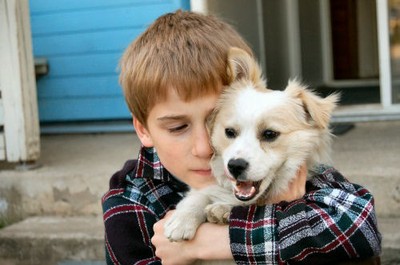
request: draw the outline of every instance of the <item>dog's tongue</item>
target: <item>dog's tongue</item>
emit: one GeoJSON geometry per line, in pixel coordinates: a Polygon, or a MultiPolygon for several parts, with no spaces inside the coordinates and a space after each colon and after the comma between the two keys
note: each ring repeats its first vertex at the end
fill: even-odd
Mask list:
{"type": "Polygon", "coordinates": [[[251,199],[255,196],[257,191],[255,187],[254,186],[252,181],[245,182],[237,181],[235,187],[235,195],[239,200],[246,201],[251,199]]]}

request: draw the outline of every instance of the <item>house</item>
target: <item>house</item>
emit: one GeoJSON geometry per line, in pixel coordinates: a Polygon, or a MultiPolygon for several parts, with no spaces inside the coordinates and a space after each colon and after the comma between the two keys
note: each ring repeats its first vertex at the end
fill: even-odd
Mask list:
{"type": "MultiPolygon", "coordinates": [[[[217,14],[233,24],[251,44],[263,68],[271,88],[282,89],[288,78],[299,77],[322,93],[342,91],[342,105],[334,115],[334,122],[352,122],[400,119],[400,91],[399,86],[400,4],[395,0],[207,0],[0,0],[0,160],[17,163],[28,169],[35,166],[34,162],[39,158],[41,149],[41,134],[88,132],[132,131],[131,116],[125,104],[118,82],[118,61],[125,47],[150,23],[161,14],[181,8],[217,14]]],[[[101,219],[95,216],[101,212],[99,201],[106,188],[110,171],[116,169],[113,165],[107,167],[103,164],[121,163],[126,154],[117,153],[103,154],[99,160],[108,162],[96,164],[89,152],[82,152],[84,157],[74,157],[67,161],[61,161],[62,155],[55,156],[58,160],[39,169],[21,173],[14,170],[1,170],[0,175],[0,228],[3,218],[15,221],[27,218],[27,224],[31,225],[29,217],[39,215],[40,226],[63,226],[70,221],[74,225],[83,220],[87,221],[88,234],[97,232],[96,237],[75,245],[76,259],[85,248],[96,258],[102,257],[101,219]],[[40,215],[67,216],[57,219],[41,219],[40,215]],[[87,167],[80,160],[88,160],[94,168],[84,172],[87,167]]],[[[366,165],[376,163],[375,152],[366,162],[356,154],[358,150],[346,150],[348,156],[344,155],[341,160],[346,162],[347,158],[356,156],[364,170],[360,173],[352,161],[347,161],[352,175],[359,175],[360,180],[376,189],[377,204],[389,206],[379,208],[380,214],[393,218],[393,227],[397,229],[399,198],[397,168],[393,167],[396,151],[389,152],[390,160],[383,158],[387,151],[377,152],[388,165],[382,178],[379,165],[364,176],[366,165]]],[[[97,138],[86,135],[77,142],[81,146],[96,146],[96,154],[109,149],[116,143],[124,146],[131,134],[123,136],[124,143],[109,135],[102,135],[100,145],[97,138]]],[[[53,254],[47,248],[54,250],[53,244],[64,244],[51,234],[48,241],[38,239],[43,250],[36,264],[43,264],[45,257],[54,258],[63,251],[53,254]]],[[[32,258],[23,247],[30,242],[22,235],[14,246],[20,252],[9,254],[14,258],[32,258]]],[[[397,257],[399,245],[397,234],[393,233],[393,256],[397,257]]],[[[382,138],[385,126],[375,131],[382,138]]],[[[6,242],[10,237],[0,237],[0,244],[6,242]]],[[[374,142],[371,146],[376,149],[382,144],[374,142]]],[[[72,138],[62,138],[68,146],[72,138]]],[[[397,148],[398,144],[390,142],[387,146],[397,148]]],[[[363,142],[357,142],[358,146],[369,147],[363,142]]],[[[348,146],[345,140],[341,146],[348,146]]],[[[54,147],[53,154],[59,151],[54,147]]]]}
{"type": "MultiPolygon", "coordinates": [[[[3,125],[3,131],[0,135],[0,159],[10,161],[34,161],[40,154],[39,131],[46,133],[116,131],[131,130],[130,114],[124,102],[121,89],[118,84],[118,61],[125,47],[157,17],[164,13],[178,9],[190,9],[190,0],[159,0],[71,1],[29,0],[29,7],[16,1],[2,0],[1,48],[2,68],[1,75],[2,99],[0,103],[0,121],[3,125]],[[39,75],[35,83],[30,53],[32,49],[34,58],[43,60],[48,68],[47,74],[39,75]],[[9,12],[13,7],[20,11],[17,16],[25,19],[19,22],[9,12]],[[9,78],[19,69],[20,80],[9,78]],[[22,48],[26,55],[16,53],[22,48]],[[19,92],[11,87],[20,87],[19,92]],[[21,33],[16,36],[13,31],[21,33]]],[[[323,94],[339,90],[342,94],[342,107],[335,113],[334,122],[348,122],[374,120],[388,120],[400,118],[399,59],[398,51],[400,46],[400,8],[396,1],[375,0],[327,1],[288,1],[198,0],[192,2],[192,9],[221,16],[233,24],[251,44],[267,76],[269,87],[282,90],[288,78],[299,77],[323,94]]]]}

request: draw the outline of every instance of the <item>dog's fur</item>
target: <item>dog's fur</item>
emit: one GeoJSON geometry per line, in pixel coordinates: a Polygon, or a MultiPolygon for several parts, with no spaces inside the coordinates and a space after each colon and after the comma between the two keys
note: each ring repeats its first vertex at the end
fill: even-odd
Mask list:
{"type": "Polygon", "coordinates": [[[228,219],[231,208],[238,205],[261,204],[266,204],[270,198],[286,190],[289,184],[301,165],[306,162],[310,172],[318,164],[329,161],[329,156],[331,137],[329,130],[330,117],[338,99],[338,95],[331,95],[325,98],[321,98],[296,81],[289,81],[288,85],[284,91],[274,91],[267,89],[259,67],[252,57],[242,50],[233,47],[228,54],[228,73],[231,78],[231,84],[223,93],[209,122],[209,127],[214,154],[211,163],[212,169],[218,184],[199,190],[191,190],[187,196],[178,205],[176,210],[172,216],[166,223],[165,234],[170,240],[175,241],[191,239],[194,235],[199,225],[207,220],[218,223],[226,223],[228,219]]]}
{"type": "Polygon", "coordinates": [[[286,190],[291,180],[295,175],[300,166],[305,162],[311,171],[318,164],[329,161],[331,135],[328,128],[330,117],[338,99],[337,95],[331,95],[326,98],[321,98],[313,93],[296,81],[289,81],[288,85],[284,91],[274,91],[267,89],[259,67],[252,57],[242,50],[233,47],[228,54],[228,72],[231,78],[231,85],[224,92],[218,102],[215,110],[208,123],[214,152],[211,164],[218,186],[213,186],[200,190],[192,190],[184,200],[177,205],[177,210],[170,220],[166,225],[166,236],[175,241],[192,238],[199,224],[205,221],[206,217],[214,222],[226,222],[227,215],[232,207],[237,205],[262,204],[268,203],[268,199],[286,190]],[[208,211],[217,211],[212,214],[208,211]],[[222,210],[223,215],[218,214],[222,210]],[[251,190],[252,184],[255,189],[251,190]]]}

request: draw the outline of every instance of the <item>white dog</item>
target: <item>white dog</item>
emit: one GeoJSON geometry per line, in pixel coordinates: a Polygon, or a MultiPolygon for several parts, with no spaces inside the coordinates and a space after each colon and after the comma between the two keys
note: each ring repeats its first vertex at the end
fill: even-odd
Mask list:
{"type": "Polygon", "coordinates": [[[177,209],[165,225],[165,235],[172,241],[188,240],[193,237],[199,225],[207,220],[211,222],[224,223],[228,221],[230,211],[233,206],[255,204],[266,204],[270,198],[286,190],[290,182],[301,165],[306,162],[310,171],[318,164],[329,161],[329,156],[331,137],[328,127],[331,114],[338,100],[338,95],[331,95],[325,98],[321,98],[310,91],[296,81],[290,81],[288,85],[284,91],[274,91],[267,89],[259,67],[252,57],[242,50],[237,48],[233,48],[229,51],[228,62],[228,72],[231,79],[231,84],[223,93],[209,122],[209,126],[214,155],[211,162],[212,169],[218,185],[214,185],[200,190],[191,190],[185,198],[177,205],[177,209]]]}

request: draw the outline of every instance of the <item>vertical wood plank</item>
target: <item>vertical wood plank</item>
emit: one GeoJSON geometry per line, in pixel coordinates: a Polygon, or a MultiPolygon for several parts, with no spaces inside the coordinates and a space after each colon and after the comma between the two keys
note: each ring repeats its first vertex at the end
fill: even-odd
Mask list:
{"type": "Polygon", "coordinates": [[[4,135],[6,155],[5,159],[10,162],[27,161],[32,161],[38,159],[40,152],[40,143],[35,76],[32,49],[28,0],[0,0],[0,56],[1,60],[0,69],[0,82],[4,113],[4,135]]]}
{"type": "MultiPolygon", "coordinates": [[[[1,98],[0,99],[0,132],[2,131],[2,127],[4,124],[4,115],[3,102],[1,98]]],[[[0,94],[1,92],[1,91],[0,89],[0,94]]],[[[0,87],[1,88],[1,84],[0,87]]]]}
{"type": "MultiPolygon", "coordinates": [[[[1,161],[5,160],[6,156],[5,151],[5,145],[3,129],[4,122],[4,118],[3,103],[1,97],[0,99],[0,161],[1,161]]],[[[1,84],[0,86],[0,93],[1,91],[1,84]]]]}
{"type": "Polygon", "coordinates": [[[1,132],[0,135],[0,158],[1,162],[3,160],[5,160],[6,156],[5,152],[5,148],[4,133],[1,132]]]}

